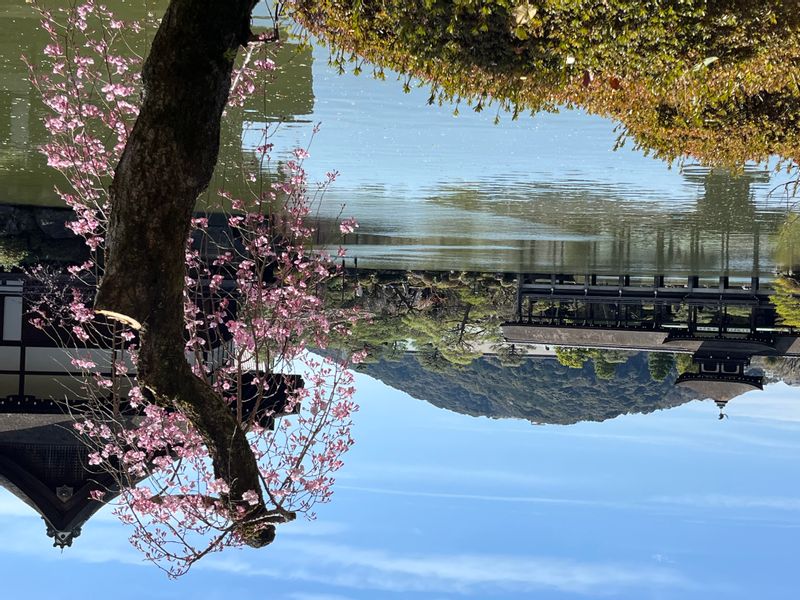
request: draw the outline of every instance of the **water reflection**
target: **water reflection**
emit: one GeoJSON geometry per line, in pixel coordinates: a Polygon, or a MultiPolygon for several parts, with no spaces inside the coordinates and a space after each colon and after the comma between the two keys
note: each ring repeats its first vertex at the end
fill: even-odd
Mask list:
{"type": "Polygon", "coordinates": [[[442,184],[410,202],[392,189],[359,189],[347,195],[347,210],[359,217],[360,229],[346,239],[352,255],[357,256],[363,265],[375,268],[440,269],[488,271],[538,270],[544,272],[616,274],[622,272],[712,275],[723,273],[742,276],[773,272],[780,267],[773,249],[786,213],[785,204],[769,193],[772,187],[769,171],[754,169],[741,174],[697,168],[684,170],[682,194],[643,189],[623,189],[591,181],[535,181],[515,176],[509,181],[442,184]],[[400,202],[407,203],[403,213],[381,210],[385,205],[400,202]]]}
{"type": "MultiPolygon", "coordinates": [[[[768,273],[774,270],[772,247],[785,207],[767,197],[774,181],[769,170],[749,168],[739,175],[699,168],[683,168],[682,175],[666,176],[662,168],[624,151],[612,156],[613,135],[600,127],[604,124],[579,113],[564,113],[557,122],[543,115],[535,125],[505,123],[502,128],[466,115],[447,123],[411,111],[409,103],[381,93],[386,87],[364,86],[331,75],[323,68],[325,52],[287,41],[274,52],[278,71],[270,85],[271,94],[249,99],[243,110],[230,112],[223,133],[223,153],[214,186],[235,190],[238,183],[229,176],[242,161],[242,142],[253,144],[260,124],[284,123],[273,139],[285,148],[311,133],[311,120],[334,129],[315,143],[311,168],[320,177],[334,167],[347,175],[319,212],[333,220],[343,202],[362,225],[347,241],[352,253],[373,267],[392,268],[517,271],[527,269],[563,272],[619,272],[713,274],[718,270],[745,275],[754,267],[768,273]],[[387,119],[406,123],[410,118],[421,134],[409,136],[407,127],[386,131],[387,119]],[[384,108],[378,116],[356,108],[350,96],[384,108]],[[464,133],[484,139],[485,153],[474,152],[464,133]],[[574,162],[544,150],[560,142],[574,162]],[[564,130],[581,130],[580,140],[564,135],[564,130]],[[371,155],[370,167],[362,161],[363,152],[371,155]],[[400,207],[395,211],[384,210],[389,204],[400,207]]],[[[1,52],[0,147],[8,159],[0,162],[2,203],[60,206],[52,188],[61,183],[38,150],[47,138],[41,120],[44,110],[19,56],[22,51],[36,63],[46,42],[33,11],[8,0],[2,13],[8,24],[1,52]]],[[[121,8],[136,17],[143,9],[134,3],[121,8]]],[[[6,235],[16,233],[3,225],[6,235]]]]}
{"type": "MultiPolygon", "coordinates": [[[[444,187],[404,212],[381,209],[400,200],[385,191],[376,190],[367,200],[365,189],[347,199],[346,211],[358,217],[360,228],[344,240],[351,256],[358,257],[364,267],[391,269],[442,269],[514,272],[532,270],[543,272],[657,275],[664,272],[682,275],[749,277],[753,274],[770,274],[790,268],[789,244],[785,202],[768,195],[772,182],[766,171],[754,170],[738,176],[727,172],[696,169],[686,172],[684,179],[696,195],[680,201],[619,195],[619,190],[585,183],[565,184],[515,182],[511,188],[480,184],[444,187]]],[[[81,244],[69,243],[70,232],[58,226],[71,217],[61,209],[48,210],[0,205],[0,214],[6,217],[0,227],[7,247],[13,236],[43,261],[58,255],[77,261],[81,244]]],[[[338,244],[341,238],[336,219],[341,209],[335,194],[320,207],[316,242],[338,244]]]]}
{"type": "MultiPolygon", "coordinates": [[[[49,115],[39,92],[33,87],[28,69],[20,57],[25,56],[33,66],[43,64],[44,50],[50,39],[40,25],[40,17],[30,5],[14,0],[0,0],[0,27],[5,33],[0,41],[0,187],[2,204],[31,205],[57,207],[63,206],[53,189],[64,184],[63,178],[56,170],[49,168],[40,148],[50,140],[42,119],[49,115]]],[[[277,65],[271,74],[270,88],[274,93],[249,97],[242,108],[230,110],[222,132],[220,161],[215,184],[230,189],[237,184],[231,174],[242,161],[242,138],[254,130],[254,123],[305,122],[314,111],[314,101],[311,47],[287,40],[270,50],[270,57],[277,65]]],[[[162,10],[167,2],[147,3],[128,2],[113,7],[118,17],[127,20],[143,18],[149,11],[162,10]]],[[[144,52],[146,37],[128,36],[140,45],[128,46],[122,55],[125,59],[144,52]]],[[[254,19],[254,32],[272,25],[269,18],[262,17],[254,19]]]]}

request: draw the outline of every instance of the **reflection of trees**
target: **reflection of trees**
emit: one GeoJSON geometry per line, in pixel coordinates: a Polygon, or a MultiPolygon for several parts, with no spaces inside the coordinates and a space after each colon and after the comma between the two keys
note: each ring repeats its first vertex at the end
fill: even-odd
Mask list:
{"type": "Polygon", "coordinates": [[[20,58],[23,54],[31,58],[34,64],[39,64],[43,56],[42,51],[48,40],[40,25],[39,16],[27,3],[10,0],[1,0],[0,5],[0,27],[4,32],[0,39],[0,182],[3,195],[2,202],[18,202],[23,200],[34,203],[42,203],[54,197],[53,187],[62,181],[55,172],[47,168],[46,160],[38,149],[46,140],[46,132],[41,120],[45,110],[40,99],[29,82],[27,68],[20,58]]]}
{"type": "Polygon", "coordinates": [[[547,272],[651,272],[656,273],[721,274],[733,268],[743,275],[759,272],[762,262],[769,260],[770,232],[778,229],[781,217],[775,211],[758,209],[753,186],[770,182],[769,172],[749,169],[737,174],[722,170],[686,169],[685,176],[688,183],[702,188],[693,207],[681,205],[677,211],[672,204],[638,201],[636,195],[647,195],[647,190],[592,189],[589,183],[571,186],[549,183],[516,183],[513,187],[495,183],[478,183],[459,186],[444,186],[430,199],[437,204],[469,213],[487,213],[525,223],[533,232],[533,238],[517,241],[520,268],[527,271],[535,268],[547,272]]]}
{"type": "Polygon", "coordinates": [[[770,298],[775,305],[781,323],[789,326],[800,327],[800,282],[797,277],[797,267],[800,256],[800,214],[795,209],[787,211],[785,219],[776,236],[775,259],[780,266],[782,274],[774,281],[774,291],[770,298]]]}
{"type": "MultiPolygon", "coordinates": [[[[14,0],[0,0],[0,26],[4,33],[0,43],[0,182],[4,196],[0,201],[52,205],[55,201],[52,189],[63,182],[48,166],[39,148],[47,141],[47,132],[41,122],[47,111],[35,90],[31,89],[26,66],[19,57],[24,54],[34,64],[41,64],[45,58],[43,50],[48,41],[41,27],[39,15],[25,2],[14,0]]],[[[220,171],[227,167],[225,174],[218,173],[217,185],[224,183],[229,190],[232,182],[231,171],[239,163],[243,131],[249,124],[293,120],[298,116],[311,114],[314,104],[312,69],[313,58],[310,46],[283,41],[268,51],[269,57],[276,62],[276,69],[272,72],[269,93],[250,97],[242,108],[230,111],[222,128],[220,171]]],[[[115,2],[114,11],[119,19],[142,19],[153,4],[115,2]]],[[[144,40],[130,36],[128,47],[116,50],[126,58],[146,54],[144,40]]],[[[167,1],[157,2],[158,10],[162,10],[167,1]]],[[[66,6],[65,1],[45,3],[66,6]]]]}
{"type": "Polygon", "coordinates": [[[793,274],[800,259],[800,213],[793,210],[788,212],[783,223],[777,233],[776,239],[775,256],[775,261],[780,267],[782,271],[793,274]]]}
{"type": "Polygon", "coordinates": [[[703,185],[703,193],[698,199],[695,213],[698,229],[711,232],[753,231],[757,224],[752,221],[756,218],[752,188],[753,184],[768,183],[770,178],[766,171],[746,171],[740,175],[720,170],[701,171],[697,172],[687,172],[684,177],[688,182],[703,185]]]}
{"type": "MultiPolygon", "coordinates": [[[[730,246],[732,234],[746,233],[752,237],[752,250],[744,247],[740,250],[751,250],[753,275],[757,275],[760,270],[760,237],[765,225],[757,215],[754,204],[754,196],[751,188],[754,183],[764,183],[769,181],[769,174],[759,171],[747,172],[737,175],[722,171],[712,170],[706,173],[697,175],[691,174],[687,175],[687,180],[703,184],[704,192],[697,202],[695,227],[691,233],[698,247],[702,242],[702,238],[713,240],[713,234],[718,234],[720,256],[722,272],[727,273],[730,268],[731,259],[738,259],[736,250],[732,251],[730,246]]],[[[771,226],[776,227],[775,217],[771,217],[771,226]]]]}

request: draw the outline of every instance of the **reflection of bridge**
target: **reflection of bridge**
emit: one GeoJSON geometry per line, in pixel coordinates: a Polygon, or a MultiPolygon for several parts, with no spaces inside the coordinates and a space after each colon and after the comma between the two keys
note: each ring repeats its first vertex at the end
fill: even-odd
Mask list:
{"type": "Polygon", "coordinates": [[[776,311],[769,298],[770,288],[756,276],[735,286],[727,276],[709,282],[696,277],[679,279],[662,276],[638,278],[627,275],[608,277],[593,275],[526,274],[518,276],[515,320],[502,325],[504,338],[508,343],[657,352],[691,353],[694,371],[681,374],[675,384],[691,387],[722,403],[747,390],[762,387],[763,377],[747,373],[752,356],[800,356],[800,331],[778,324],[776,311]]]}

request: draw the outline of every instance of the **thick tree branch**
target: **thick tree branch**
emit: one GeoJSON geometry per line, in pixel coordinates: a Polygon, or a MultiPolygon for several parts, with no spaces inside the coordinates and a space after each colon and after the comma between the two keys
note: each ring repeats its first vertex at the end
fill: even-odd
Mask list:
{"type": "Polygon", "coordinates": [[[196,198],[208,185],[218,156],[221,115],[228,98],[234,60],[239,46],[246,44],[251,35],[249,21],[254,0],[172,0],[154,38],[150,53],[143,69],[143,100],[138,117],[117,167],[111,189],[112,205],[107,241],[106,268],[97,299],[97,308],[118,313],[142,325],[155,310],[179,310],[174,282],[183,287],[184,249],[196,198]]]}
{"type": "MultiPolygon", "coordinates": [[[[233,65],[239,47],[251,40],[249,22],[255,0],[172,0],[157,32],[143,70],[144,94],[140,112],[115,172],[111,191],[112,207],[107,238],[105,273],[98,290],[96,309],[103,314],[127,322],[140,330],[139,382],[152,391],[158,403],[174,405],[186,415],[202,435],[211,455],[216,476],[229,483],[231,505],[242,503],[242,494],[250,489],[260,494],[260,479],[256,460],[243,431],[219,395],[192,373],[184,354],[183,299],[186,242],[196,198],[208,185],[218,156],[221,116],[229,95],[233,65]]],[[[259,547],[274,539],[274,527],[259,528],[252,525],[268,512],[262,501],[247,514],[238,531],[246,543],[259,547]]]]}

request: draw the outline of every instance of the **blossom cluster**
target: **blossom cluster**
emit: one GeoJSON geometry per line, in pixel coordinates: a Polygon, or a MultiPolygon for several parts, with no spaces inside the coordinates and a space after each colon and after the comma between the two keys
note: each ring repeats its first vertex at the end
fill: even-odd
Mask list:
{"type": "Polygon", "coordinates": [[[97,251],[103,243],[109,208],[107,190],[116,164],[138,112],[138,96],[142,58],[136,51],[142,48],[145,22],[120,22],[105,6],[89,0],[72,8],[53,11],[40,9],[42,28],[49,34],[50,41],[44,50],[48,69],[28,62],[31,81],[50,113],[43,121],[50,139],[42,148],[49,166],[64,173],[70,191],[56,190],[61,200],[75,212],[77,219],[69,225],[75,233],[84,237],[92,250],[97,251]]]}
{"type": "MultiPolygon", "coordinates": [[[[186,247],[186,283],[184,293],[185,351],[195,376],[207,383],[229,407],[247,436],[261,475],[262,487],[230,499],[228,483],[216,477],[204,440],[187,415],[154,397],[136,381],[138,334],[118,323],[105,321],[92,310],[93,293],[102,274],[101,254],[112,204],[108,187],[137,113],[141,59],[132,49],[140,48],[155,20],[124,23],[103,6],[88,0],[56,14],[41,9],[42,25],[51,37],[45,52],[49,72],[31,64],[31,78],[52,114],[45,121],[51,139],[43,148],[49,165],[64,174],[67,185],[57,193],[77,214],[71,230],[85,239],[93,258],[61,275],[35,268],[31,274],[45,283],[41,301],[34,304],[31,323],[59,335],[66,348],[104,348],[101,360],[76,350],[71,365],[81,376],[84,411],[74,427],[91,449],[90,466],[114,475],[118,490],[94,490],[92,498],[114,504],[114,514],[132,526],[131,543],[172,576],[180,575],[205,554],[242,543],[235,526],[262,500],[272,515],[313,514],[314,504],[330,500],[335,473],[342,465],[342,456],[352,444],[353,376],[343,362],[314,356],[309,349],[325,349],[330,332],[345,336],[359,316],[356,312],[328,309],[323,301],[327,284],[340,273],[330,256],[312,246],[311,201],[303,163],[309,152],[299,147],[271,174],[269,131],[254,151],[246,181],[259,183],[241,195],[218,191],[207,216],[196,216],[186,247]],[[305,386],[278,385],[297,369],[303,371],[305,386]]],[[[268,82],[275,65],[267,56],[249,50],[233,76],[230,105],[233,109],[268,82]]],[[[312,196],[318,202],[336,175],[333,171],[312,196]]],[[[352,219],[342,223],[342,232],[358,225],[352,219]]]]}

